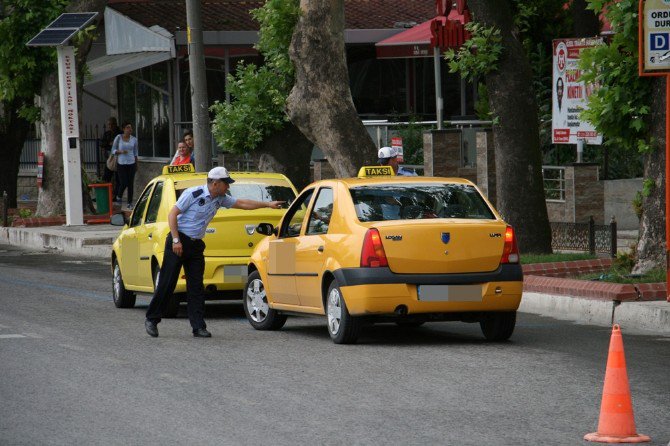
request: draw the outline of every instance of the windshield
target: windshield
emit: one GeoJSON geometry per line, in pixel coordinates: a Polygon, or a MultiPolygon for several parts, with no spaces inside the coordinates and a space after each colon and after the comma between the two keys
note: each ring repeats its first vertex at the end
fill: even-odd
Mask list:
{"type": "Polygon", "coordinates": [[[465,184],[432,184],[397,184],[362,186],[351,188],[350,192],[354,203],[358,219],[362,222],[393,220],[443,218],[480,219],[495,219],[494,214],[479,193],[473,186],[465,184]]]}

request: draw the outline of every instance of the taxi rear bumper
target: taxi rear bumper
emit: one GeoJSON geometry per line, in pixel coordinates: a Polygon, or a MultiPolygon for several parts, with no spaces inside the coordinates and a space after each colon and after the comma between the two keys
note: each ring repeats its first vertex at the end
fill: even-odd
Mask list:
{"type": "Polygon", "coordinates": [[[371,315],[424,314],[434,314],[503,311],[514,311],[518,309],[522,297],[523,279],[520,265],[502,265],[498,270],[491,273],[453,274],[394,274],[387,268],[354,268],[335,271],[334,273],[350,314],[357,316],[371,315]],[[445,300],[420,300],[418,290],[421,285],[468,285],[481,286],[481,300],[461,300],[456,292],[449,296],[445,295],[445,300]]]}

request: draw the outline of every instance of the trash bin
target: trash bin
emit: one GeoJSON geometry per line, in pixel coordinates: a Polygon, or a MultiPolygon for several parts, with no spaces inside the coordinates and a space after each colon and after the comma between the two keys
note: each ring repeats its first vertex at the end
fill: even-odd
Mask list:
{"type": "Polygon", "coordinates": [[[100,184],[92,184],[88,186],[95,190],[96,212],[98,215],[103,214],[110,214],[111,183],[102,183],[100,184]]]}

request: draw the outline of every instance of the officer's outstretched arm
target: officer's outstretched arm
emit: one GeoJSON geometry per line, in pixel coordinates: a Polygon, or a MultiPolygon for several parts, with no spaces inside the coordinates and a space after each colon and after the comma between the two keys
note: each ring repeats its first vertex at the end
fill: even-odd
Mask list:
{"type": "Polygon", "coordinates": [[[235,203],[232,208],[248,210],[252,210],[262,208],[268,208],[279,209],[285,201],[277,201],[265,202],[246,199],[237,199],[235,203]]]}

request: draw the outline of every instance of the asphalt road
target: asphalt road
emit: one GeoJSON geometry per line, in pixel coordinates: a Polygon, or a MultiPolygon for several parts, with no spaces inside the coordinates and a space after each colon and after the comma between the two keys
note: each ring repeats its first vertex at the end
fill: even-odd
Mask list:
{"type": "MultiPolygon", "coordinates": [[[[208,303],[206,316],[213,339],[193,339],[183,307],[178,318],[160,323],[160,338],[149,338],[142,324],[148,299],[140,298],[135,309],[117,310],[112,303],[110,271],[106,263],[0,246],[0,445],[117,445],[339,444],[544,445],[583,445],[582,435],[596,430],[610,334],[610,330],[521,313],[512,341],[495,345],[484,341],[478,325],[450,322],[403,330],[391,324],[370,327],[355,346],[332,345],[322,318],[291,318],[280,332],[257,332],[246,322],[240,303],[208,303]]],[[[670,440],[670,338],[627,334],[623,326],[629,378],[638,431],[652,437],[652,444],[666,446],[670,440]]]]}

